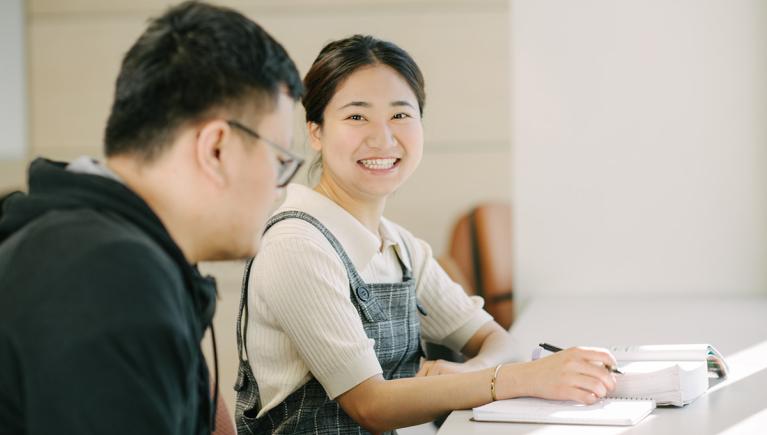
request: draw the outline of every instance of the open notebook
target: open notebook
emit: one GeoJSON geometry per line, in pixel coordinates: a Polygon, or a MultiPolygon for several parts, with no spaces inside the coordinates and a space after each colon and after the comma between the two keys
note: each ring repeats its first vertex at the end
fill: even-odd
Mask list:
{"type": "Polygon", "coordinates": [[[651,413],[655,406],[653,400],[636,400],[604,399],[592,405],[585,405],[574,402],[555,401],[533,398],[518,398],[497,401],[473,409],[473,419],[477,421],[516,422],[568,424],[603,425],[619,425],[623,426],[634,425],[651,413]]]}

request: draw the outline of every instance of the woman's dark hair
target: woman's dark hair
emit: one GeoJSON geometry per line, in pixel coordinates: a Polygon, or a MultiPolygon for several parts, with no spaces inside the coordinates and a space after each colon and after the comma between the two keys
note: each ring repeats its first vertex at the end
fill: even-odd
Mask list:
{"type": "Polygon", "coordinates": [[[348,38],[329,43],[321,50],[304,79],[305,93],[302,100],[306,113],[306,121],[323,124],[323,114],[327,105],[335,93],[338,86],[356,70],[364,66],[379,64],[387,65],[397,71],[408,84],[416,96],[420,112],[422,116],[425,102],[424,80],[421,72],[416,63],[408,53],[393,43],[377,39],[371,36],[361,35],[355,35],[348,38]]]}
{"type": "Polygon", "coordinates": [[[282,46],[257,24],[234,10],[198,2],[188,1],[170,9],[163,15],[151,21],[148,27],[125,55],[116,84],[115,97],[105,132],[105,155],[131,154],[150,160],[164,149],[175,130],[183,123],[200,119],[213,109],[222,108],[241,109],[247,103],[259,104],[258,110],[272,110],[281,85],[285,85],[290,95],[296,100],[302,95],[302,84],[296,67],[282,46]]]}
{"type": "MultiPolygon", "coordinates": [[[[302,101],[306,114],[306,121],[322,125],[324,120],[324,111],[341,83],[359,68],[370,65],[381,64],[391,67],[407,82],[417,99],[420,115],[423,116],[425,101],[425,89],[423,76],[418,66],[408,53],[393,43],[380,40],[368,35],[355,35],[351,37],[329,43],[321,50],[304,79],[304,94],[302,101]]],[[[311,180],[314,174],[322,165],[321,155],[317,154],[309,168],[308,176],[311,180]]]]}

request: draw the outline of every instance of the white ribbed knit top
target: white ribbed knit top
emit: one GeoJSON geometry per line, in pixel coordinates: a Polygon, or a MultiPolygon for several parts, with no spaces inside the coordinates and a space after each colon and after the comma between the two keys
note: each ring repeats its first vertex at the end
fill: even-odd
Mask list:
{"type": "MultiPolygon", "coordinates": [[[[313,376],[321,383],[330,397],[334,398],[382,371],[373,349],[374,341],[366,336],[359,316],[350,299],[350,284],[342,262],[326,238],[310,223],[297,219],[287,219],[276,224],[265,234],[249,278],[248,301],[249,312],[247,342],[249,362],[257,381],[263,406],[258,417],[281,402],[313,376]]],[[[482,309],[483,301],[479,296],[468,297],[460,286],[451,280],[434,259],[429,245],[390,221],[382,219],[378,236],[372,233],[344,209],[326,197],[302,185],[289,184],[284,204],[275,213],[298,209],[315,217],[339,240],[363,280],[368,283],[401,282],[402,273],[397,254],[412,267],[417,299],[429,315],[420,317],[422,337],[427,341],[445,345],[459,351],[481,326],[493,318],[482,309]],[[403,242],[407,244],[412,258],[408,258],[403,242]]]]}

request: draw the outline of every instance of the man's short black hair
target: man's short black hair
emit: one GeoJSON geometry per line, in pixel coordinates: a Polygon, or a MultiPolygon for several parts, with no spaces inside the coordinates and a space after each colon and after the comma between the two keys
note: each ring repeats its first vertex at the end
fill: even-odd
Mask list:
{"type": "Polygon", "coordinates": [[[114,101],[105,132],[105,152],[107,156],[126,154],[135,155],[145,160],[151,160],[160,153],[172,138],[177,128],[187,122],[200,120],[213,110],[223,108],[241,108],[247,103],[254,103],[257,110],[271,110],[282,84],[296,101],[302,95],[302,84],[296,67],[282,46],[257,24],[234,10],[198,2],[188,1],[171,8],[162,16],[152,20],[146,30],[125,55],[117,81],[114,101]]]}

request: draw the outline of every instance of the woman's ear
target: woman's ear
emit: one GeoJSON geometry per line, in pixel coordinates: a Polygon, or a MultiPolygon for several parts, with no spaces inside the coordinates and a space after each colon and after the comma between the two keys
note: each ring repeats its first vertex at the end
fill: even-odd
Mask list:
{"type": "Polygon", "coordinates": [[[227,123],[221,120],[215,120],[202,124],[195,141],[195,155],[197,164],[200,170],[219,187],[225,186],[227,182],[227,178],[222,155],[226,142],[231,138],[232,134],[231,129],[227,123]]]}
{"type": "Polygon", "coordinates": [[[314,151],[320,152],[322,148],[321,138],[322,132],[321,130],[322,128],[320,124],[310,121],[307,124],[307,129],[310,142],[310,145],[314,151]]]}

